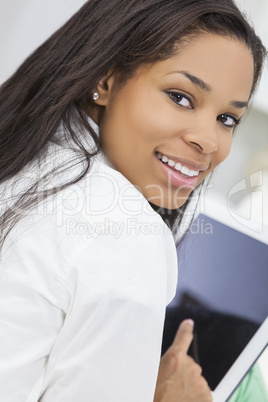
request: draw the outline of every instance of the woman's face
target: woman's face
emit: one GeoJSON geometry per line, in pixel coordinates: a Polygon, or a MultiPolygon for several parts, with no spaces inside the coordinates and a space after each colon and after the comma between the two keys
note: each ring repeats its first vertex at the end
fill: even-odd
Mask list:
{"type": "Polygon", "coordinates": [[[238,41],[213,34],[204,34],[188,43],[179,53],[168,59],[148,66],[142,66],[133,77],[123,87],[119,87],[116,74],[111,75],[100,88],[100,99],[96,102],[105,107],[100,120],[100,137],[104,152],[115,168],[119,171],[134,185],[139,189],[148,200],[156,205],[171,209],[180,207],[186,200],[193,189],[211,173],[214,168],[226,158],[230,150],[234,128],[246,109],[253,82],[253,59],[249,49],[238,41]]]}

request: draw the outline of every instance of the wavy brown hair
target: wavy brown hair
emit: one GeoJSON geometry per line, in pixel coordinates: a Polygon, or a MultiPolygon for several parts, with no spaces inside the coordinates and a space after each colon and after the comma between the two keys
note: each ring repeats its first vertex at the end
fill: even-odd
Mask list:
{"type": "MultiPolygon", "coordinates": [[[[49,142],[55,134],[61,121],[66,132],[77,145],[82,163],[80,173],[59,186],[49,190],[38,190],[41,178],[36,178],[36,182],[27,188],[14,204],[3,211],[1,218],[1,237],[2,243],[11,229],[23,214],[39,202],[40,194],[44,198],[81,179],[89,170],[91,157],[100,151],[100,145],[98,137],[90,125],[83,111],[93,106],[92,93],[98,82],[111,68],[116,69],[121,75],[122,86],[133,75],[139,66],[146,63],[153,63],[170,57],[192,38],[204,32],[209,32],[233,38],[245,44],[251,51],[254,61],[254,80],[252,89],[253,93],[260,77],[266,50],[261,41],[232,0],[89,0],[75,15],[32,54],[25,61],[11,77],[0,87],[0,178],[1,188],[5,188],[5,182],[12,178],[30,163],[35,163],[43,156],[49,142]],[[92,137],[95,147],[92,152],[84,146],[81,140],[81,131],[92,137]],[[75,127],[70,122],[75,113],[75,127]]],[[[180,210],[170,212],[170,225],[184,212],[187,202],[180,210]]],[[[68,163],[67,169],[72,169],[72,163],[68,163]]],[[[63,165],[58,174],[64,169],[63,165]]],[[[160,211],[165,215],[167,211],[160,211]]]]}

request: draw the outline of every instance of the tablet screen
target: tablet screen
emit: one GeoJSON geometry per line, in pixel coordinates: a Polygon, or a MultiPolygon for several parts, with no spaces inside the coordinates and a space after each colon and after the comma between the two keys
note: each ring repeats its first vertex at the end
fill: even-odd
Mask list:
{"type": "Polygon", "coordinates": [[[268,300],[267,296],[268,282],[268,246],[256,240],[201,214],[195,222],[194,230],[189,232],[188,236],[178,249],[178,287],[176,296],[167,310],[163,341],[163,353],[171,344],[179,324],[184,318],[192,318],[195,322],[196,339],[191,351],[192,355],[202,367],[204,376],[212,390],[216,388],[241,353],[252,338],[268,314],[268,300]]]}

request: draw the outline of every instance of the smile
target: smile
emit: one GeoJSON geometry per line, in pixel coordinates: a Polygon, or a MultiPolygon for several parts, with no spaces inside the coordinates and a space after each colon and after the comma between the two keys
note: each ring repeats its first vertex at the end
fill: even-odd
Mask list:
{"type": "Polygon", "coordinates": [[[158,152],[156,152],[156,155],[160,161],[161,160],[164,164],[166,164],[170,167],[179,172],[185,177],[196,177],[199,175],[199,171],[191,170],[185,166],[184,167],[181,163],[177,163],[171,159],[170,159],[166,156],[158,152]]]}

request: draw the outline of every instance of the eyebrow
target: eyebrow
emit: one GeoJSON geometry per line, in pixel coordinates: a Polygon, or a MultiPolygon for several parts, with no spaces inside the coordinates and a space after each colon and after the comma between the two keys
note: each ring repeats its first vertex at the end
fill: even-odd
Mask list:
{"type": "Polygon", "coordinates": [[[179,74],[183,75],[191,81],[191,82],[207,92],[211,92],[212,88],[209,85],[199,78],[185,71],[174,71],[170,73],[167,75],[172,74],[179,74]]]}
{"type": "MultiPolygon", "coordinates": [[[[211,92],[212,90],[211,86],[203,81],[203,80],[193,75],[188,72],[184,71],[174,71],[168,74],[179,74],[183,75],[187,78],[194,84],[196,85],[203,90],[207,92],[211,92]]],[[[248,101],[231,101],[230,104],[234,107],[240,109],[246,108],[248,105],[248,101]]]]}
{"type": "Polygon", "coordinates": [[[248,107],[248,103],[247,101],[243,102],[245,101],[232,101],[231,104],[233,106],[236,108],[243,109],[243,108],[247,108],[248,107]]]}

